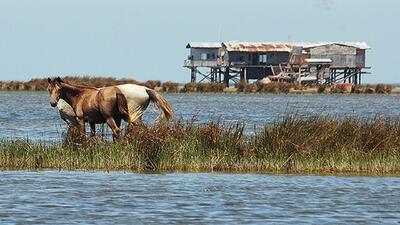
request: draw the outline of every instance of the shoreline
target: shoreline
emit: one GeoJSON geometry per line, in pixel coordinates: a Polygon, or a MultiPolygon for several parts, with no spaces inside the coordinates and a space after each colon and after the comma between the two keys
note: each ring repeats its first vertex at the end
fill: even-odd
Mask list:
{"type": "MultiPolygon", "coordinates": [[[[289,94],[328,94],[332,93],[336,94],[347,94],[351,93],[358,94],[400,94],[400,87],[396,87],[392,85],[380,83],[378,84],[369,84],[357,85],[350,83],[339,83],[330,85],[324,84],[313,84],[307,85],[295,83],[281,83],[277,82],[267,83],[256,82],[252,83],[241,82],[235,83],[234,87],[226,87],[226,84],[213,82],[203,83],[179,83],[171,81],[162,82],[159,80],[149,80],[141,82],[136,80],[123,78],[119,79],[113,77],[73,76],[66,76],[61,79],[68,83],[94,87],[103,87],[128,83],[142,85],[163,93],[248,93],[289,94]]],[[[47,91],[48,81],[44,78],[35,78],[28,81],[0,81],[0,91],[36,92],[37,91],[47,91]]]]}
{"type": "MultiPolygon", "coordinates": [[[[236,88],[231,88],[231,90],[224,91],[220,92],[184,92],[167,91],[157,90],[159,93],[164,94],[252,94],[275,95],[311,95],[355,95],[376,96],[389,95],[387,96],[394,95],[399,95],[400,93],[400,88],[395,87],[397,88],[393,89],[391,93],[353,93],[349,92],[344,93],[318,92],[319,91],[313,89],[304,91],[296,90],[291,91],[287,92],[242,92],[236,91],[236,88]]],[[[0,90],[0,93],[47,93],[47,91],[43,90],[0,90]]]]}
{"type": "Polygon", "coordinates": [[[288,172],[260,171],[233,171],[229,170],[211,171],[207,170],[201,171],[188,171],[176,170],[154,171],[138,171],[119,169],[114,170],[100,169],[68,169],[50,168],[30,169],[0,168],[0,173],[5,172],[33,172],[37,173],[46,172],[55,172],[80,173],[78,172],[87,173],[107,173],[140,174],[201,174],[209,174],[236,175],[247,175],[245,174],[254,175],[260,175],[283,176],[310,176],[333,177],[400,177],[400,172],[392,173],[386,173],[352,172],[300,172],[302,171],[286,173],[288,172]]]}

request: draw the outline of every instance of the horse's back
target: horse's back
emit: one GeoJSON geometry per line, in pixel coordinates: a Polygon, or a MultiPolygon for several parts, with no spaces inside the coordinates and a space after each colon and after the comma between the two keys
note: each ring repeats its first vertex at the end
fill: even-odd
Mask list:
{"type": "Polygon", "coordinates": [[[146,90],[149,88],[140,85],[132,84],[124,84],[122,85],[118,85],[117,87],[119,88],[126,98],[128,105],[128,111],[130,115],[130,120],[134,123],[138,120],[140,120],[144,112],[148,106],[150,101],[150,98],[146,90]]]}
{"type": "Polygon", "coordinates": [[[97,97],[97,101],[110,101],[114,102],[116,98],[116,93],[120,92],[120,88],[119,90],[116,86],[107,86],[109,87],[105,87],[98,90],[97,97]]]}
{"type": "Polygon", "coordinates": [[[128,104],[132,104],[138,106],[143,106],[147,105],[149,100],[149,96],[146,90],[148,88],[140,85],[132,84],[122,84],[124,85],[119,85],[117,86],[121,91],[127,99],[128,103],[128,104]]]}

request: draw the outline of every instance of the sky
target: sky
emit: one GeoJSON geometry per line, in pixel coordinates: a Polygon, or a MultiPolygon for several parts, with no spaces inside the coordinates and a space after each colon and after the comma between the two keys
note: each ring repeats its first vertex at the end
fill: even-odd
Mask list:
{"type": "Polygon", "coordinates": [[[189,42],[254,41],[289,41],[293,42],[310,41],[366,41],[371,48],[366,55],[367,66],[372,66],[371,75],[366,75],[364,81],[368,83],[400,83],[400,74],[396,71],[400,50],[399,44],[400,40],[400,1],[392,0],[278,0],[274,1],[260,0],[202,0],[196,1],[174,0],[52,0],[0,0],[0,80],[19,80],[24,81],[40,77],[73,75],[112,76],[119,78],[129,78],[142,81],[147,80],[175,81],[184,83],[190,81],[190,71],[182,66],[190,51],[184,47],[189,42]]]}

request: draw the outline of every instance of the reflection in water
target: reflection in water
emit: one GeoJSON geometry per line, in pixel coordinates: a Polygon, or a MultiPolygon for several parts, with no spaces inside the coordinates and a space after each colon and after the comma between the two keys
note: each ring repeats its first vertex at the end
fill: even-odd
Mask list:
{"type": "MultiPolygon", "coordinates": [[[[305,95],[229,94],[164,94],[175,110],[178,118],[189,120],[193,118],[200,123],[212,120],[219,120],[227,123],[239,121],[245,122],[249,129],[281,119],[287,115],[294,115],[299,118],[304,118],[317,116],[322,117],[326,116],[343,118],[345,116],[361,119],[372,119],[378,114],[395,117],[400,115],[400,95],[305,95]]],[[[13,137],[48,140],[58,140],[65,127],[64,123],[59,117],[57,109],[50,106],[48,94],[44,92],[34,93],[0,92],[0,138],[9,138],[13,137]]],[[[143,117],[146,122],[153,122],[159,113],[150,106],[143,117]]]]}
{"type": "Polygon", "coordinates": [[[111,173],[97,172],[93,173],[83,172],[19,172],[0,172],[0,223],[25,223],[32,222],[41,224],[68,223],[105,223],[120,224],[197,223],[255,223],[259,222],[296,223],[302,222],[315,224],[324,223],[334,224],[341,223],[377,223],[382,222],[395,223],[400,221],[400,178],[390,177],[351,177],[317,176],[267,175],[247,174],[136,174],[116,172],[111,173]]]}

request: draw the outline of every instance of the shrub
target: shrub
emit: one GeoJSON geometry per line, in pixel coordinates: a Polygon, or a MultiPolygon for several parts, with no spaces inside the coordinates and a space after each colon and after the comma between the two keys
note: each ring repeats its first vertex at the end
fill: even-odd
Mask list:
{"type": "Polygon", "coordinates": [[[226,87],[225,84],[221,83],[210,83],[212,84],[211,87],[211,91],[214,92],[223,92],[225,87],[226,87]]]}
{"type": "Polygon", "coordinates": [[[240,82],[235,85],[235,88],[236,86],[238,92],[252,93],[252,92],[256,91],[256,85],[254,84],[250,84],[246,82],[240,82]]]}
{"type": "Polygon", "coordinates": [[[225,84],[221,83],[198,83],[197,86],[197,91],[200,92],[223,92],[224,88],[225,88],[225,84]]]}
{"type": "Polygon", "coordinates": [[[383,84],[377,84],[375,87],[375,92],[378,93],[382,94],[386,93],[385,85],[383,84]]]}
{"type": "Polygon", "coordinates": [[[255,91],[256,89],[256,85],[254,84],[247,84],[245,87],[244,92],[247,93],[251,93],[255,91]]]}
{"type": "Polygon", "coordinates": [[[183,91],[186,92],[196,92],[197,88],[197,83],[186,83],[184,86],[183,91]]]}
{"type": "Polygon", "coordinates": [[[240,82],[236,84],[235,83],[235,87],[236,87],[238,92],[244,92],[245,89],[248,84],[247,82],[240,82]]]}
{"type": "Polygon", "coordinates": [[[162,90],[166,92],[178,92],[179,90],[179,85],[178,83],[167,81],[169,82],[164,82],[162,85],[162,90]]]}
{"type": "Polygon", "coordinates": [[[327,85],[319,85],[318,88],[317,92],[320,93],[324,93],[326,90],[327,85]]]}
{"type": "Polygon", "coordinates": [[[342,93],[340,94],[347,93],[351,93],[352,89],[352,87],[353,85],[349,83],[345,83],[341,84],[338,84],[334,85],[332,89],[331,88],[331,93],[342,93]]]}
{"type": "Polygon", "coordinates": [[[351,92],[357,94],[361,94],[365,92],[364,88],[362,86],[358,85],[354,85],[351,92]]]}
{"type": "MultiPolygon", "coordinates": [[[[118,79],[111,77],[101,77],[79,76],[66,76],[61,78],[66,82],[79,85],[97,87],[102,87],[122,84],[129,83],[134,84],[138,84],[139,82],[133,79],[118,79]]],[[[23,90],[42,91],[47,89],[48,83],[47,78],[32,79],[27,82],[18,82],[14,81],[3,83],[3,89],[12,90],[23,90]]]]}
{"type": "Polygon", "coordinates": [[[116,85],[125,84],[140,84],[140,82],[136,80],[132,79],[121,78],[123,79],[116,80],[116,85]]]}
{"type": "Polygon", "coordinates": [[[276,83],[263,83],[257,82],[256,84],[257,90],[258,92],[273,93],[278,93],[279,89],[278,84],[276,83]]]}
{"type": "Polygon", "coordinates": [[[375,93],[375,89],[370,87],[369,87],[365,89],[364,92],[364,93],[368,94],[372,94],[375,93]]]}
{"type": "Polygon", "coordinates": [[[390,85],[386,85],[385,92],[389,94],[392,93],[392,92],[394,88],[394,86],[390,85]]]}
{"type": "Polygon", "coordinates": [[[145,82],[144,85],[145,86],[149,88],[154,89],[157,87],[160,87],[161,85],[161,81],[157,80],[149,80],[145,82]]]}
{"type": "Polygon", "coordinates": [[[282,93],[289,93],[291,88],[294,86],[290,83],[278,83],[278,91],[282,93]]]}

